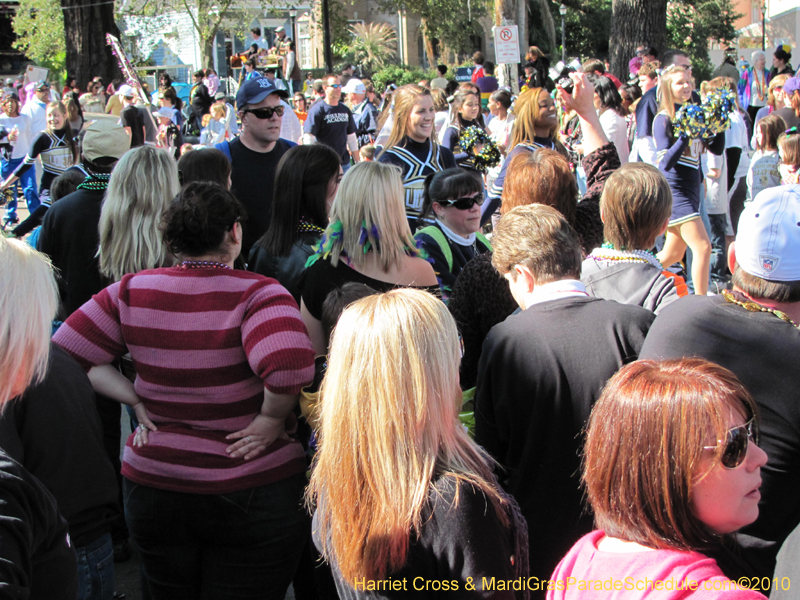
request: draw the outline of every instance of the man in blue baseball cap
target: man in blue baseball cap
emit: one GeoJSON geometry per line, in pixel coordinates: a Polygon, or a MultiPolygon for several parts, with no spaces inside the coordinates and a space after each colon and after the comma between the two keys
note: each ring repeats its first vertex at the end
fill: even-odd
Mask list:
{"type": "Polygon", "coordinates": [[[232,140],[223,142],[215,146],[228,156],[232,165],[232,192],[247,209],[248,219],[244,226],[242,256],[247,257],[251,247],[268,228],[273,194],[273,186],[276,169],[281,157],[296,143],[280,138],[282,117],[285,109],[280,100],[288,97],[288,92],[277,89],[265,76],[247,80],[240,88],[236,96],[236,109],[241,120],[241,134],[232,140]]]}

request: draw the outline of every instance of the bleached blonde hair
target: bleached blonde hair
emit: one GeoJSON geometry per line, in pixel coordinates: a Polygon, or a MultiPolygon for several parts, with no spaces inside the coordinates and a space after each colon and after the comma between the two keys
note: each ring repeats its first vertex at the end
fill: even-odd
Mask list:
{"type": "Polygon", "coordinates": [[[330,236],[336,223],[341,221],[342,235],[333,244],[330,254],[332,266],[336,266],[342,252],[346,255],[350,264],[358,269],[366,264],[367,256],[361,243],[362,227],[366,230],[371,247],[378,253],[380,266],[385,273],[393,267],[399,267],[407,254],[417,255],[416,248],[406,216],[403,200],[404,195],[400,169],[393,165],[371,161],[358,163],[346,173],[338,189],[329,214],[330,224],[325,234],[330,236]]]}
{"type": "Polygon", "coordinates": [[[42,380],[47,370],[52,323],[58,306],[58,290],[49,258],[22,241],[0,237],[0,412],[5,404],[20,387],[27,387],[42,380]]]}
{"type": "Polygon", "coordinates": [[[386,573],[396,573],[406,562],[411,535],[420,533],[423,509],[427,506],[436,479],[443,476],[471,484],[485,494],[503,525],[509,527],[508,501],[497,489],[489,456],[471,440],[457,418],[462,398],[458,374],[460,355],[456,323],[442,302],[427,292],[405,288],[367,297],[353,303],[343,312],[332,338],[328,370],[320,391],[319,449],[307,493],[307,502],[316,503],[324,556],[335,560],[347,582],[357,578],[382,579],[386,573]]]}
{"type": "Polygon", "coordinates": [[[168,253],[158,226],[163,214],[180,189],[176,162],[166,151],[150,146],[141,146],[126,153],[114,168],[102,207],[99,225],[100,242],[97,254],[102,275],[114,281],[120,280],[124,275],[162,266],[166,262],[168,253]]]}

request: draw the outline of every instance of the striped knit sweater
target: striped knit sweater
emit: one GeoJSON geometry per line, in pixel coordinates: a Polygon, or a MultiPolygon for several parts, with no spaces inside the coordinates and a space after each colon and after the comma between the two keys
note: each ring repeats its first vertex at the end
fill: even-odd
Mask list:
{"type": "Polygon", "coordinates": [[[264,387],[277,394],[296,394],[314,378],[314,353],[295,301],[276,281],[251,272],[203,268],[172,267],[131,274],[99,293],[73,314],[54,336],[54,342],[71,354],[85,369],[108,363],[130,351],[137,374],[134,388],[159,431],[150,433],[148,446],[133,448],[131,435],[124,450],[122,474],[134,483],[177,492],[221,494],[271,483],[306,470],[301,443],[278,440],[256,459],[230,458],[224,451],[232,442],[224,437],[247,426],[261,409],[264,387]]]}

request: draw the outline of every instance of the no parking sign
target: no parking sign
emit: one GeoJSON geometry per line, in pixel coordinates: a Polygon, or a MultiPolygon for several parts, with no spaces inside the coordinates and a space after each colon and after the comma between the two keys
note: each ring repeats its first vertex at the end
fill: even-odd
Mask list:
{"type": "Polygon", "coordinates": [[[518,28],[516,25],[507,25],[493,28],[494,41],[496,58],[496,64],[511,64],[518,63],[520,59],[518,28]]]}

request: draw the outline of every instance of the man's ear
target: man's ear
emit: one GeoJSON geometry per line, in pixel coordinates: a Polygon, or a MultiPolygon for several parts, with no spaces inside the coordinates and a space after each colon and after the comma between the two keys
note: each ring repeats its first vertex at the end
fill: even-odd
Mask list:
{"type": "Polygon", "coordinates": [[[733,274],[736,263],[735,245],[735,241],[730,243],[727,254],[727,258],[729,270],[733,274]]]}

